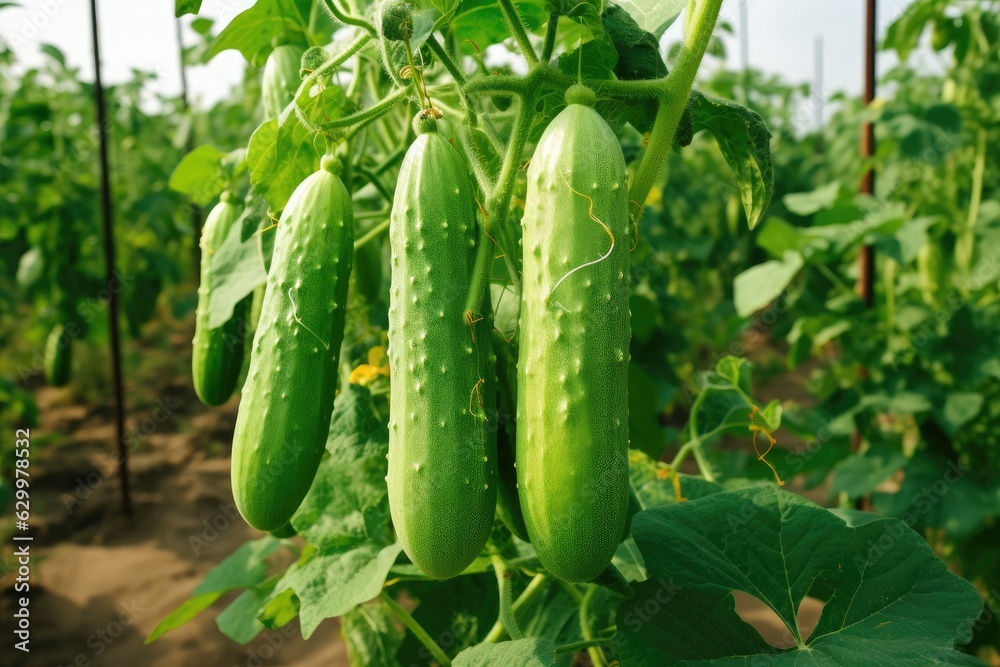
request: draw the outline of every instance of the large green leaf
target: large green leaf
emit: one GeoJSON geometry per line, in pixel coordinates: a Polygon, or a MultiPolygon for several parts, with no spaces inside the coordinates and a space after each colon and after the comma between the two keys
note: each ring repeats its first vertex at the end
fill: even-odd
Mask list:
{"type": "Polygon", "coordinates": [[[384,604],[358,605],[341,618],[341,633],[345,642],[351,667],[397,667],[400,663],[395,656],[403,640],[403,632],[395,627],[393,617],[384,604]]]}
{"type": "Polygon", "coordinates": [[[206,574],[205,579],[193,590],[192,597],[157,625],[144,642],[148,643],[154,641],[165,633],[186,623],[210,606],[228,591],[255,586],[263,582],[267,575],[265,559],[281,546],[281,541],[268,536],[260,539],[247,542],[206,574]]]}
{"type": "Polygon", "coordinates": [[[175,16],[180,17],[186,14],[197,14],[201,8],[202,0],[175,0],[175,16]]]}
{"type": "Polygon", "coordinates": [[[170,188],[187,196],[198,205],[205,206],[218,196],[226,185],[220,167],[222,160],[227,155],[210,144],[206,144],[196,148],[183,157],[171,174],[169,184],[170,188]]]}
{"type": "Polygon", "coordinates": [[[522,640],[504,642],[495,644],[481,644],[464,650],[455,659],[452,664],[456,667],[494,667],[500,665],[506,665],[522,667],[555,667],[555,645],[551,640],[536,638],[527,638],[522,640]]]}
{"type": "Polygon", "coordinates": [[[211,294],[209,318],[209,328],[216,328],[226,323],[232,316],[234,306],[247,296],[257,287],[266,281],[267,275],[261,258],[257,239],[253,236],[243,242],[241,238],[241,224],[233,224],[224,242],[214,253],[210,267],[210,281],[213,286],[211,294]]]}
{"type": "Polygon", "coordinates": [[[770,146],[771,134],[761,116],[754,111],[732,101],[711,97],[693,90],[689,103],[694,133],[704,128],[714,136],[725,159],[736,175],[742,203],[751,230],[755,228],[763,218],[774,192],[774,177],[770,146]]]}
{"type": "Polygon", "coordinates": [[[620,0],[616,3],[629,12],[629,13],[643,30],[653,34],[658,40],[673,23],[688,4],[688,0],[620,0]]]}
{"type": "Polygon", "coordinates": [[[256,0],[253,6],[237,15],[217,36],[207,56],[209,59],[227,49],[238,49],[249,63],[256,66],[257,55],[269,50],[272,38],[280,34],[303,32],[308,25],[312,0],[256,0]]]}
{"type": "Polygon", "coordinates": [[[758,310],[765,307],[780,296],[803,267],[803,256],[796,251],[788,250],[781,260],[770,260],[745,270],[734,278],[734,304],[740,317],[748,317],[758,310]]]}
{"type": "Polygon", "coordinates": [[[971,629],[984,604],[973,586],[948,570],[920,535],[900,521],[856,512],[841,517],[798,496],[772,487],[760,487],[713,494],[690,502],[655,507],[635,517],[632,530],[651,578],[636,588],[637,598],[623,602],[618,615],[618,636],[622,667],[676,665],[746,665],[765,660],[768,665],[888,665],[911,666],[980,664],[954,647],[972,639],[971,629]],[[795,646],[784,650],[770,645],[736,614],[732,591],[748,593],[767,605],[785,625],[795,646]],[[807,594],[826,602],[818,624],[808,637],[797,621],[798,609],[807,594]]]}

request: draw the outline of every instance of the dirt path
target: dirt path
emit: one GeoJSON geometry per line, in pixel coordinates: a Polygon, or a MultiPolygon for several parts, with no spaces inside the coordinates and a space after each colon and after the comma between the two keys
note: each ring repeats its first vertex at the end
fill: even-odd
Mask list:
{"type": "MultiPolygon", "coordinates": [[[[74,403],[70,392],[45,388],[38,391],[41,424],[31,432],[35,444],[53,438],[58,446],[38,447],[32,460],[32,499],[33,569],[30,595],[31,651],[28,655],[4,646],[2,664],[30,667],[76,666],[135,667],[300,665],[306,667],[347,665],[346,654],[335,619],[326,622],[306,644],[294,623],[283,631],[266,631],[245,648],[219,633],[213,619],[237,594],[230,594],[190,623],[147,646],[142,641],[163,618],[184,601],[208,570],[255,534],[237,515],[230,492],[229,445],[236,412],[236,402],[212,411],[201,406],[183,377],[163,386],[139,388],[133,401],[146,407],[130,411],[129,430],[137,436],[131,462],[135,519],[128,521],[121,515],[118,483],[108,444],[114,440],[106,409],[74,403]]],[[[15,596],[10,576],[3,583],[0,614],[4,620],[3,637],[12,637],[11,619],[15,596]]]]}

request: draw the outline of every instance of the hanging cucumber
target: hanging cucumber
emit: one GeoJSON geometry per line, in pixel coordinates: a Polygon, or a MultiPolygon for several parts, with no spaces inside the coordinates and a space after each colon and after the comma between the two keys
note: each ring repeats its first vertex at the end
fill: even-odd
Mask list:
{"type": "Polygon", "coordinates": [[[494,358],[488,319],[470,325],[464,320],[464,306],[473,270],[476,233],[475,204],[464,163],[458,153],[438,131],[434,119],[418,117],[414,124],[417,136],[403,160],[395,191],[390,227],[391,275],[389,318],[389,353],[392,383],[390,409],[388,489],[391,513],[396,533],[410,559],[428,575],[442,580],[459,574],[480,554],[490,533],[496,509],[496,406],[494,358]]]}
{"type": "Polygon", "coordinates": [[[249,525],[266,532],[284,528],[309,489],[324,452],[338,380],[338,362],[343,337],[348,286],[353,254],[354,223],[350,195],[340,178],[341,164],[331,156],[324,156],[321,169],[304,180],[292,194],[277,227],[273,257],[234,434],[232,470],[233,491],[237,506],[249,525]]]}
{"type": "Polygon", "coordinates": [[[50,386],[57,387],[65,386],[69,381],[71,373],[72,359],[72,339],[66,332],[63,324],[57,324],[50,333],[46,341],[44,360],[44,368],[46,380],[50,386]]]}
{"type": "Polygon", "coordinates": [[[250,298],[245,298],[234,306],[231,318],[222,325],[213,329],[209,328],[211,299],[213,290],[211,270],[213,255],[222,245],[232,227],[240,217],[240,207],[234,203],[232,195],[226,192],[209,214],[203,227],[201,242],[201,281],[198,291],[198,302],[196,314],[196,325],[192,353],[192,374],[195,391],[201,401],[210,407],[225,403],[236,388],[244,358],[244,343],[246,335],[246,319],[250,298]]]}
{"type": "Polygon", "coordinates": [[[628,366],[630,353],[629,270],[629,233],[626,165],[617,137],[593,107],[594,93],[575,85],[566,94],[568,106],[553,119],[540,138],[528,171],[525,215],[523,221],[523,282],[519,337],[517,436],[517,479],[527,532],[543,566],[566,581],[588,581],[602,572],[611,560],[623,534],[628,502],[628,366]]]}
{"type": "Polygon", "coordinates": [[[265,119],[277,118],[293,98],[301,82],[300,69],[304,49],[297,45],[286,43],[284,35],[280,35],[273,40],[274,48],[266,61],[262,78],[261,90],[265,119]]]}
{"type": "Polygon", "coordinates": [[[498,480],[497,516],[510,532],[523,541],[529,541],[517,489],[517,475],[515,463],[516,438],[517,374],[518,347],[516,337],[518,310],[518,295],[498,285],[491,285],[494,314],[493,342],[497,360],[498,432],[497,440],[498,480]]]}

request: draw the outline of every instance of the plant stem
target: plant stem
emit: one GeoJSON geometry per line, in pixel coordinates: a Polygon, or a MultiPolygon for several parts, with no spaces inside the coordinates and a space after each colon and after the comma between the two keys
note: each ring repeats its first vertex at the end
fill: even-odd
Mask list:
{"type": "Polygon", "coordinates": [[[384,588],[380,593],[380,597],[389,608],[430,652],[442,667],[450,667],[451,661],[441,648],[429,635],[426,631],[412,616],[409,612],[400,605],[384,588]]]}
{"type": "Polygon", "coordinates": [[[355,131],[361,127],[377,119],[388,112],[397,104],[407,98],[409,86],[402,88],[398,88],[377,103],[365,109],[338,119],[323,122],[319,126],[324,132],[340,128],[353,127],[355,131]]]}
{"type": "Polygon", "coordinates": [[[388,230],[390,225],[390,220],[387,216],[387,218],[373,227],[367,232],[355,241],[354,246],[355,251],[359,249],[388,230]]]}
{"type": "Polygon", "coordinates": [[[374,187],[385,201],[391,205],[393,201],[393,195],[380,180],[376,175],[366,168],[360,165],[356,165],[355,168],[358,173],[374,187]]]}
{"type": "MultiPolygon", "coordinates": [[[[544,590],[549,580],[549,575],[546,573],[539,573],[532,580],[518,598],[514,602],[512,606],[512,612],[516,615],[521,609],[532,601],[540,592],[544,590]]],[[[501,641],[508,635],[502,623],[498,621],[484,638],[483,643],[495,643],[501,641]]]]}
{"type": "MultiPolygon", "coordinates": [[[[594,641],[594,634],[589,620],[590,605],[599,587],[593,584],[584,596],[579,611],[581,634],[584,640],[594,641]]],[[[602,649],[596,646],[588,646],[587,650],[594,667],[607,667],[608,663],[602,649]]]]}
{"type": "Polygon", "coordinates": [[[491,554],[491,561],[498,581],[499,603],[499,616],[497,622],[502,624],[507,633],[512,639],[517,640],[523,637],[517,623],[513,610],[513,603],[512,582],[507,576],[510,571],[502,558],[499,554],[491,554]]]}
{"type": "Polygon", "coordinates": [[[630,200],[639,206],[629,208],[633,211],[633,217],[641,216],[647,198],[652,187],[659,178],[672,146],[674,138],[698,70],[702,61],[713,33],[723,0],[703,0],[697,3],[691,2],[688,7],[689,17],[684,42],[674,69],[664,81],[663,89],[664,97],[659,106],[646,150],[632,183],[629,194],[630,200]]]}
{"type": "Polygon", "coordinates": [[[314,85],[323,77],[331,73],[367,44],[371,39],[370,35],[364,33],[359,36],[341,52],[319,67],[303,80],[295,94],[294,101],[297,105],[301,105],[302,97],[308,95],[314,85]]]}
{"type": "MultiPolygon", "coordinates": [[[[477,77],[463,86],[463,91],[468,95],[505,93],[513,95],[524,95],[540,81],[557,89],[564,90],[576,83],[576,79],[543,65],[533,69],[525,78],[511,75],[494,75],[477,77]]],[[[672,95],[665,91],[666,79],[629,81],[617,80],[599,80],[583,79],[583,84],[591,88],[600,96],[618,98],[629,100],[673,100],[672,95]]]]}
{"type": "Polygon", "coordinates": [[[465,77],[458,65],[437,38],[432,34],[427,37],[426,43],[431,51],[445,67],[458,84],[464,83],[465,77]]]}
{"type": "Polygon", "coordinates": [[[524,57],[528,63],[529,67],[538,63],[538,58],[532,46],[524,25],[516,8],[511,0],[497,0],[509,30],[517,43],[524,57]]]}
{"type": "Polygon", "coordinates": [[[545,39],[540,59],[542,63],[547,63],[551,59],[554,48],[557,31],[559,16],[559,12],[550,12],[548,23],[546,28],[545,39]]]}
{"type": "Polygon", "coordinates": [[[375,36],[376,32],[374,26],[370,23],[362,18],[350,15],[341,10],[336,4],[335,0],[325,0],[326,6],[332,15],[339,21],[344,24],[358,27],[363,29],[369,36],[375,36]]]}
{"type": "MultiPolygon", "coordinates": [[[[465,310],[466,316],[482,314],[482,302],[489,282],[496,243],[490,232],[494,225],[507,225],[509,204],[512,195],[517,171],[530,128],[535,115],[534,96],[529,93],[521,101],[514,128],[500,172],[496,188],[487,200],[481,245],[487,247],[480,251],[488,254],[480,267],[477,257],[477,274],[473,276],[465,310]]],[[[516,271],[511,271],[511,281],[520,293],[520,281],[516,271]]],[[[505,256],[509,257],[505,250],[505,256]]]]}
{"type": "Polygon", "coordinates": [[[589,640],[584,640],[558,646],[554,649],[556,654],[573,653],[581,649],[608,644],[614,640],[614,636],[604,636],[589,640]]]}
{"type": "Polygon", "coordinates": [[[985,175],[987,142],[988,136],[984,126],[979,129],[972,183],[972,191],[966,223],[956,245],[956,255],[957,263],[965,282],[968,282],[969,273],[974,255],[975,229],[978,219],[981,206],[985,175]]]}

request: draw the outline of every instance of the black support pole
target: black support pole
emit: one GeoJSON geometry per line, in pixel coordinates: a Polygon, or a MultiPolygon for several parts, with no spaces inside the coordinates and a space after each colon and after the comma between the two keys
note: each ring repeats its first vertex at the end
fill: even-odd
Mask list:
{"type": "Polygon", "coordinates": [[[108,134],[110,127],[101,75],[100,43],[96,0],[90,0],[95,77],[95,100],[99,137],[99,152],[101,176],[101,206],[103,223],[107,286],[109,297],[109,322],[110,326],[112,375],[114,396],[114,412],[119,460],[119,473],[122,509],[126,517],[132,517],[133,511],[130,494],[128,459],[128,450],[125,442],[124,431],[125,406],[122,367],[121,340],[119,317],[119,295],[124,286],[116,270],[116,260],[112,196],[108,152],[108,134]]]}

